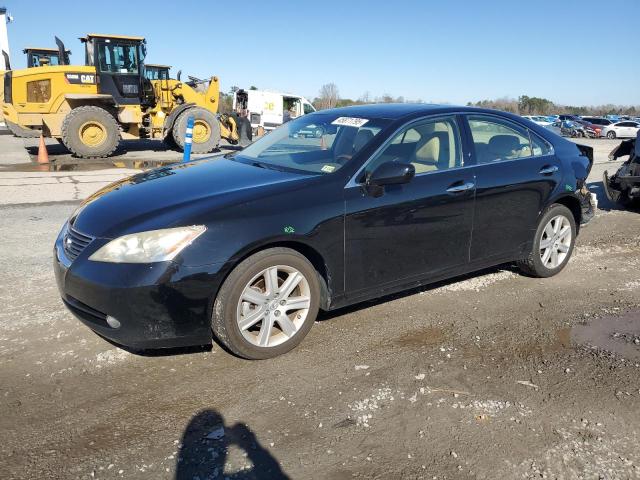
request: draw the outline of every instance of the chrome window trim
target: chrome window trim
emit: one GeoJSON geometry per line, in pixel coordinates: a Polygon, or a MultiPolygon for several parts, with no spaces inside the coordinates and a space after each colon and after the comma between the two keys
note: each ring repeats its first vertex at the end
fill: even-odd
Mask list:
{"type": "Polygon", "coordinates": [[[386,147],[390,145],[393,140],[401,131],[407,129],[416,124],[431,120],[436,121],[445,118],[453,118],[458,129],[458,138],[460,146],[460,155],[462,164],[461,166],[439,171],[425,172],[416,175],[416,177],[441,172],[467,168],[474,165],[464,165],[464,155],[462,137],[462,129],[456,117],[464,112],[449,112],[447,113],[433,114],[433,116],[425,116],[414,119],[402,125],[395,130],[380,147],[373,152],[370,156],[351,177],[345,186],[345,189],[363,185],[355,180],[366,169],[367,165],[381,153],[386,147]]]}
{"type": "MultiPolygon", "coordinates": [[[[527,131],[529,135],[529,140],[531,144],[531,133],[548,145],[550,150],[546,155],[533,155],[526,157],[521,157],[510,159],[498,160],[490,164],[540,158],[553,155],[555,154],[554,146],[542,136],[528,127],[508,118],[489,112],[455,111],[444,114],[435,114],[432,116],[427,115],[413,120],[398,127],[389,137],[363,164],[351,177],[345,186],[345,189],[363,185],[355,181],[366,167],[402,130],[420,122],[427,120],[454,117],[462,115],[468,123],[468,117],[473,115],[491,117],[505,122],[514,124],[527,131]]],[[[463,165],[446,170],[426,172],[416,175],[416,177],[440,172],[456,170],[488,164],[480,164],[464,165],[464,151],[461,147],[462,159],[463,165]]],[[[458,136],[461,137],[461,125],[458,124],[458,136]]],[[[473,142],[472,132],[469,133],[473,142]]],[[[462,147],[462,138],[460,138],[461,144],[462,147]]]]}

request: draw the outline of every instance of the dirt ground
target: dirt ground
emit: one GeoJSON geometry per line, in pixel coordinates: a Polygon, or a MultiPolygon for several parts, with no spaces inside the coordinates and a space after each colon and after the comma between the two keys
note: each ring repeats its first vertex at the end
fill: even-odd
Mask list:
{"type": "MultiPolygon", "coordinates": [[[[614,210],[600,197],[602,210],[580,234],[573,258],[561,275],[545,280],[524,277],[509,265],[323,315],[297,350],[274,360],[251,362],[235,358],[218,347],[133,355],[104,341],[74,319],[62,306],[53,280],[51,250],[56,233],[78,202],[0,206],[3,260],[0,269],[0,475],[2,479],[95,478],[175,479],[368,478],[482,479],[539,478],[632,479],[640,476],[640,213],[614,210]]],[[[592,188],[601,194],[598,180],[604,165],[595,165],[592,188]]]]}

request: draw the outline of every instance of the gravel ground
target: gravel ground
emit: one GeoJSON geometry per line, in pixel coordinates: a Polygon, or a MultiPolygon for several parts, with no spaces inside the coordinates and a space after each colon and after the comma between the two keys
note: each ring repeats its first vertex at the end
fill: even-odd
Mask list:
{"type": "MultiPolygon", "coordinates": [[[[302,344],[290,354],[268,361],[249,362],[231,356],[219,347],[133,355],[104,341],[74,319],[61,305],[51,271],[51,248],[56,232],[76,205],[72,203],[0,206],[3,261],[0,267],[0,417],[0,471],[3,479],[90,478],[182,479],[351,478],[568,478],[640,479],[640,237],[640,213],[614,210],[600,199],[604,208],[581,233],[573,259],[561,275],[545,280],[524,277],[509,265],[323,315],[302,344]]],[[[592,186],[597,190],[603,164],[594,169],[592,186]]]]}

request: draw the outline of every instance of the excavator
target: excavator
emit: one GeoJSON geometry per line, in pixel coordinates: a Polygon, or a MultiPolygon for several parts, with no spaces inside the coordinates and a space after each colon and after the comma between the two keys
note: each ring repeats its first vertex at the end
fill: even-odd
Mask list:
{"type": "Polygon", "coordinates": [[[5,73],[2,112],[7,123],[59,140],[76,156],[82,158],[100,158],[112,155],[123,139],[159,139],[181,150],[185,145],[185,136],[189,117],[193,117],[192,153],[208,153],[217,148],[222,138],[233,144],[238,143],[239,137],[236,120],[229,115],[218,115],[219,97],[219,79],[214,76],[207,81],[205,87],[196,89],[181,81],[168,78],[152,80],[145,77],[146,40],[142,37],[98,34],[89,34],[81,39],[85,46],[85,66],[59,65],[12,70],[5,73]]]}

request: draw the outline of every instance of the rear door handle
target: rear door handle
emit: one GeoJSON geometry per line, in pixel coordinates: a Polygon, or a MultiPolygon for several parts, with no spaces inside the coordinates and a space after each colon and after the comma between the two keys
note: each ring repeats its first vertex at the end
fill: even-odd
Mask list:
{"type": "Polygon", "coordinates": [[[559,170],[557,166],[553,165],[547,165],[542,168],[539,172],[541,175],[550,175],[558,171],[559,170]]]}
{"type": "Polygon", "coordinates": [[[460,184],[455,184],[447,189],[446,191],[453,194],[458,193],[464,192],[472,189],[475,187],[475,183],[471,182],[468,182],[460,184]]]}

